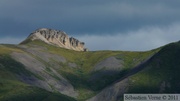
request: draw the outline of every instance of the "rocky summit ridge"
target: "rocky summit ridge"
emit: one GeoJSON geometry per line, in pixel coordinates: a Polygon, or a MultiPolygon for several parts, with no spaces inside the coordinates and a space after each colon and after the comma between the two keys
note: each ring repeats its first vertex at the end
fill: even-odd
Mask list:
{"type": "Polygon", "coordinates": [[[67,49],[78,51],[87,51],[87,48],[84,47],[85,43],[80,41],[77,39],[73,37],[69,37],[64,31],[56,30],[45,28],[41,28],[34,31],[34,32],[29,35],[27,39],[30,39],[31,41],[39,39],[40,40],[45,42],[45,43],[61,47],[67,49]]]}

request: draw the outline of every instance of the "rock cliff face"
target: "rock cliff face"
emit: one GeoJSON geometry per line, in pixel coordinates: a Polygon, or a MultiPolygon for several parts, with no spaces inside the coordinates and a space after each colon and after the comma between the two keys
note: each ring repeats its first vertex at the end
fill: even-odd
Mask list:
{"type": "Polygon", "coordinates": [[[63,31],[49,29],[45,28],[40,28],[42,29],[39,29],[30,34],[31,35],[27,38],[31,38],[29,39],[34,40],[39,39],[49,44],[55,45],[60,47],[73,50],[78,51],[87,51],[86,47],[85,49],[84,47],[85,43],[84,42],[80,42],[80,41],[72,37],[70,37],[63,31]]]}

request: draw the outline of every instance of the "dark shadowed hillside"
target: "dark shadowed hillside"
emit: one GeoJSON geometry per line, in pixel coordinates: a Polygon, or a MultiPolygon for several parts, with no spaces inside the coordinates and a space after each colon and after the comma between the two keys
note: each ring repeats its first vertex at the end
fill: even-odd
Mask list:
{"type": "Polygon", "coordinates": [[[179,75],[180,69],[180,63],[179,59],[180,55],[180,42],[176,42],[178,43],[172,43],[165,46],[161,48],[159,52],[154,55],[148,60],[142,64],[129,71],[124,77],[120,79],[116,82],[104,89],[94,97],[89,100],[90,101],[117,101],[120,99],[123,101],[123,94],[134,93],[140,94],[153,93],[157,94],[158,93],[172,93],[170,94],[180,93],[179,91],[180,91],[178,86],[180,82],[178,78],[179,78],[180,74],[179,75]]]}

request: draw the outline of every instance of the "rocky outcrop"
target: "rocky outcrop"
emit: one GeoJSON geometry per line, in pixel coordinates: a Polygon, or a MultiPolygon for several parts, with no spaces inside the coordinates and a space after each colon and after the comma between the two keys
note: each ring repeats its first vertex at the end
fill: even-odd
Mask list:
{"type": "Polygon", "coordinates": [[[30,36],[28,38],[32,40],[40,39],[41,40],[49,44],[55,45],[60,47],[73,50],[78,51],[87,51],[86,47],[85,49],[84,47],[85,43],[84,42],[80,42],[80,41],[72,37],[69,37],[64,31],[56,30],[49,29],[45,28],[40,28],[42,29],[39,29],[30,34],[30,36]]]}

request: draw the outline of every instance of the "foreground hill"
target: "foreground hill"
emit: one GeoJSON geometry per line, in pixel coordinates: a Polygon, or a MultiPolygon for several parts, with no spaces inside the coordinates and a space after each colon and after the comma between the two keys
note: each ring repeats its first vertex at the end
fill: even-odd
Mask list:
{"type": "Polygon", "coordinates": [[[141,64],[135,67],[128,72],[121,78],[111,85],[104,89],[99,93],[88,101],[117,101],[120,99],[123,101],[123,97],[122,99],[124,93],[142,94],[151,93],[151,94],[156,93],[154,94],[161,93],[168,93],[175,94],[180,93],[179,85],[180,83],[179,77],[180,75],[180,59],[179,61],[180,55],[180,42],[176,42],[178,43],[172,43],[165,46],[161,48],[159,52],[154,55],[149,59],[141,64]]]}
{"type": "Polygon", "coordinates": [[[118,101],[122,98],[124,93],[179,93],[178,84],[179,86],[180,81],[178,80],[179,74],[180,63],[179,59],[180,51],[180,42],[170,44],[154,50],[143,52],[119,51],[92,51],[86,52],[70,50],[70,49],[61,48],[56,45],[52,45],[45,42],[39,39],[35,40],[25,40],[22,44],[18,45],[6,45],[4,44],[0,45],[0,101],[21,101],[19,100],[28,101],[83,101],[87,100],[92,101],[118,101]]]}

